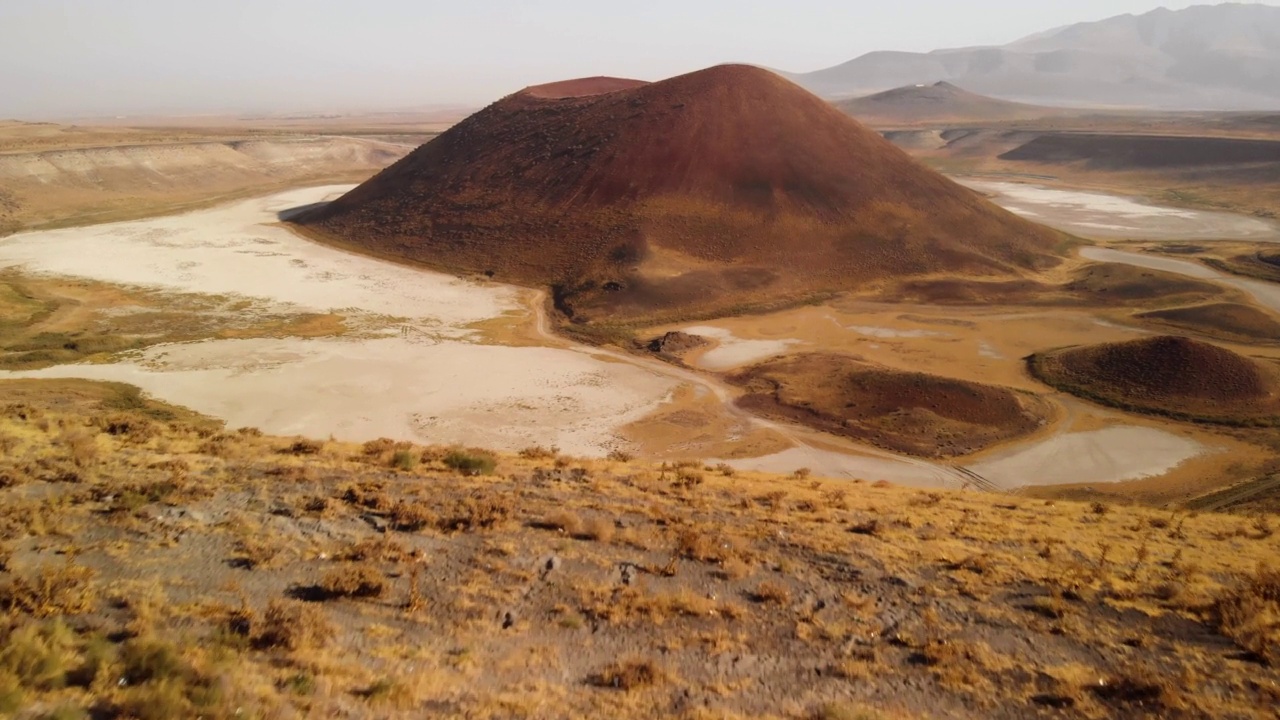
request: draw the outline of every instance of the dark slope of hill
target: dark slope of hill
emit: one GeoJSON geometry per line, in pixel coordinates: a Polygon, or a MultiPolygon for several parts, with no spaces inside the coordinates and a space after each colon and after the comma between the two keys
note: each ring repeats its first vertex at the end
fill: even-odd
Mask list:
{"type": "Polygon", "coordinates": [[[872,52],[835,67],[790,77],[816,92],[832,96],[860,95],[899,86],[948,80],[972,91],[1011,100],[1063,105],[1091,105],[1185,109],[1280,109],[1280,8],[1264,5],[1224,4],[1173,11],[1163,8],[1139,16],[1127,15],[1060,28],[1004,46],[937,50],[929,53],[872,52]]]}
{"type": "Polygon", "coordinates": [[[1011,215],[921,165],[826,102],[769,71],[743,66],[721,66],[652,84],[614,83],[618,91],[598,93],[601,80],[584,81],[590,95],[573,95],[575,82],[528,89],[491,105],[323,209],[300,219],[320,234],[364,250],[420,261],[453,271],[482,272],[506,281],[554,287],[560,309],[577,321],[683,315],[813,296],[888,276],[936,273],[1010,275],[1053,264],[1057,234],[1011,215]]]}
{"type": "Polygon", "coordinates": [[[1214,337],[1220,337],[1231,340],[1241,339],[1252,342],[1280,342],[1280,324],[1271,315],[1251,306],[1232,303],[1212,303],[1192,306],[1172,308],[1138,314],[1139,318],[1183,328],[1214,337]]]}
{"type": "Polygon", "coordinates": [[[1029,367],[1039,379],[1063,390],[1123,408],[1166,415],[1181,419],[1236,424],[1272,424],[1280,413],[1280,382],[1274,369],[1215,345],[1180,337],[1159,336],[1121,343],[1110,343],[1036,355],[1029,358],[1029,367]]]}
{"type": "Polygon", "coordinates": [[[1280,163],[1280,140],[1090,133],[1046,133],[1002,155],[998,159],[1058,164],[1078,162],[1105,169],[1155,169],[1280,163]]]}
{"type": "Polygon", "coordinates": [[[730,376],[728,381],[745,389],[745,394],[737,401],[740,406],[767,416],[795,422],[910,455],[940,458],[966,455],[1030,433],[1042,427],[1051,411],[1041,399],[1002,387],[875,366],[844,356],[825,353],[809,353],[768,360],[730,376]]]}
{"type": "Polygon", "coordinates": [[[1072,111],[1006,101],[971,92],[944,81],[931,84],[913,84],[862,97],[838,101],[837,106],[863,123],[875,126],[901,126],[926,123],[980,121],[1005,121],[1035,119],[1065,114],[1072,111]]]}

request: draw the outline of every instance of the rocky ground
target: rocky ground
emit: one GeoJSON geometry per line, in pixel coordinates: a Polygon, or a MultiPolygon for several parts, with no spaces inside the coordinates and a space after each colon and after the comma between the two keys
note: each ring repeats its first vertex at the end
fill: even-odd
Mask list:
{"type": "Polygon", "coordinates": [[[618,454],[606,461],[579,461],[544,447],[501,458],[482,451],[377,441],[361,445],[225,431],[214,421],[143,399],[127,386],[65,381],[11,381],[0,384],[0,559],[0,706],[19,717],[547,717],[1273,717],[1280,698],[1280,575],[1263,567],[1280,549],[1272,518],[1035,500],[1015,495],[916,491],[872,484],[750,474],[693,463],[655,467],[618,454]]]}

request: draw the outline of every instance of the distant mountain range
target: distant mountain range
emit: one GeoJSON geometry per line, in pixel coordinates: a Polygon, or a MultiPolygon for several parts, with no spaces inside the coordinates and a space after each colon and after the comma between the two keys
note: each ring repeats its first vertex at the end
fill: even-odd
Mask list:
{"type": "Polygon", "coordinates": [[[809,73],[783,73],[801,85],[827,97],[852,97],[909,85],[954,82],[969,91],[1020,102],[1065,106],[1138,107],[1193,110],[1280,109],[1280,7],[1254,4],[1223,4],[1178,10],[1160,9],[1138,16],[1127,15],[1050,30],[1004,46],[945,49],[927,53],[873,52],[834,67],[809,73]]]}

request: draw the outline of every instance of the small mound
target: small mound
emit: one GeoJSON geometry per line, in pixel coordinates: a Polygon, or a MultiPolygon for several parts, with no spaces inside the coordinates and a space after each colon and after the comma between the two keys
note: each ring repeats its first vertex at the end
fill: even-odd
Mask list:
{"type": "Polygon", "coordinates": [[[743,408],[907,454],[925,457],[952,457],[971,454],[997,443],[1031,433],[1043,424],[1048,408],[1037,398],[1005,388],[930,375],[876,367],[838,355],[814,353],[776,359],[751,367],[728,378],[748,391],[737,403],[743,408]]]}
{"type": "Polygon", "coordinates": [[[1277,393],[1280,388],[1275,370],[1218,346],[1182,337],[1160,336],[1133,341],[1075,348],[1032,356],[1027,360],[1033,376],[1059,389],[1123,409],[1163,415],[1185,420],[1245,425],[1271,424],[1280,405],[1277,393]]]}
{"type": "Polygon", "coordinates": [[[1222,294],[1222,289],[1211,283],[1168,272],[1137,267],[1115,263],[1094,263],[1081,267],[1062,289],[1090,304],[1110,305],[1140,303],[1156,299],[1166,301],[1173,296],[1206,297],[1222,294]]]}
{"type": "Polygon", "coordinates": [[[1036,119],[1065,114],[1065,110],[1006,101],[970,92],[945,81],[929,85],[909,85],[862,97],[836,102],[838,107],[863,122],[874,125],[908,125],[912,124],[969,121],[999,121],[1036,119]]]}
{"type": "Polygon", "coordinates": [[[1232,303],[1213,303],[1209,304],[1140,313],[1137,317],[1197,332],[1205,335],[1231,340],[1243,338],[1254,341],[1280,341],[1280,324],[1269,314],[1250,306],[1232,303]]]}
{"type": "Polygon", "coordinates": [[[677,356],[683,353],[709,344],[708,340],[699,336],[677,331],[672,331],[653,339],[646,344],[646,348],[652,353],[677,356]]]}
{"type": "Polygon", "coordinates": [[[618,91],[640,87],[649,84],[644,81],[629,79],[598,76],[537,85],[526,88],[521,94],[530,97],[545,99],[560,99],[596,96],[618,91]]]}

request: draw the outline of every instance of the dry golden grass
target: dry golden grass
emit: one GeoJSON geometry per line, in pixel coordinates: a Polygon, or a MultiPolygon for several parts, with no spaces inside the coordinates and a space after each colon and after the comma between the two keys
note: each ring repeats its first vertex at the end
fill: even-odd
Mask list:
{"type": "Polygon", "coordinates": [[[49,384],[0,383],[0,435],[6,437],[6,460],[31,467],[68,449],[66,434],[90,437],[97,449],[91,473],[72,483],[37,473],[0,491],[0,713],[8,707],[85,710],[104,717],[318,716],[835,717],[1111,717],[1115,716],[1262,717],[1278,699],[1276,572],[1265,568],[1280,551],[1275,519],[941,491],[741,472],[726,476],[693,463],[664,467],[633,461],[497,456],[492,474],[468,475],[445,462],[453,450],[391,443],[351,444],[222,432],[192,416],[142,400],[122,410],[118,388],[65,382],[49,384]],[[421,459],[407,471],[390,463],[399,450],[421,459]],[[547,469],[580,470],[583,482],[565,482],[547,469]],[[285,478],[282,465],[306,470],[285,478]]]}

